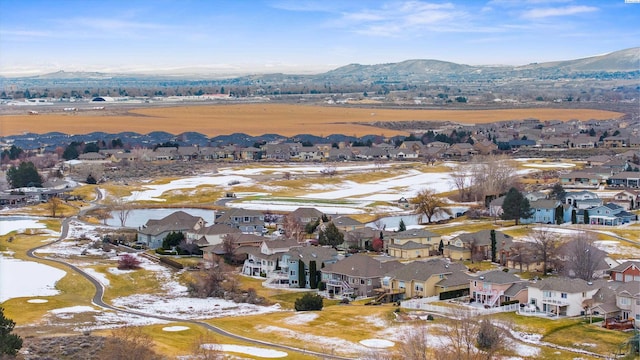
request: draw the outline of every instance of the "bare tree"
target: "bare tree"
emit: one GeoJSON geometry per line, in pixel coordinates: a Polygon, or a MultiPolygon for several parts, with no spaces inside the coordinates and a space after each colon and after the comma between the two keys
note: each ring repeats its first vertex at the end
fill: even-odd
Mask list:
{"type": "Polygon", "coordinates": [[[446,320],[446,330],[443,335],[443,345],[437,349],[435,358],[439,360],[447,360],[451,359],[466,360],[472,360],[479,359],[480,351],[476,346],[479,323],[474,319],[467,312],[463,312],[463,315],[459,318],[446,320]]]}
{"type": "Polygon", "coordinates": [[[428,330],[426,324],[421,324],[413,327],[406,331],[401,338],[401,343],[399,344],[398,351],[400,355],[407,359],[418,360],[427,360],[431,358],[429,353],[428,342],[428,330]]]}
{"type": "Polygon", "coordinates": [[[483,201],[486,196],[503,194],[515,184],[515,168],[510,164],[510,160],[507,156],[490,155],[486,156],[475,156],[468,170],[472,178],[470,186],[476,201],[481,198],[483,201]]]}
{"type": "Polygon", "coordinates": [[[49,199],[47,203],[48,207],[51,212],[51,216],[55,218],[57,214],[57,211],[60,210],[61,204],[62,206],[62,201],[59,197],[55,196],[49,199]]]}
{"type": "Polygon", "coordinates": [[[460,201],[466,201],[468,198],[473,179],[472,174],[468,166],[459,166],[457,169],[451,172],[451,181],[458,191],[460,201]]]}
{"type": "Polygon", "coordinates": [[[162,359],[162,357],[154,352],[151,346],[153,342],[150,335],[144,333],[143,328],[127,326],[122,328],[116,329],[111,332],[111,336],[106,340],[103,348],[100,353],[100,359],[109,360],[113,359],[132,360],[151,360],[162,359]]]}
{"type": "Polygon", "coordinates": [[[571,237],[573,238],[561,247],[562,254],[558,254],[562,259],[564,264],[563,271],[565,275],[579,278],[588,281],[593,281],[597,268],[606,256],[605,252],[592,245],[596,238],[593,234],[585,232],[581,232],[571,237]]]}
{"type": "Polygon", "coordinates": [[[121,226],[124,227],[129,216],[134,207],[133,205],[133,201],[127,201],[121,197],[113,196],[109,196],[104,202],[105,207],[116,214],[121,226]]]}
{"type": "Polygon", "coordinates": [[[304,240],[306,231],[305,230],[305,226],[297,219],[289,214],[283,218],[283,227],[285,234],[288,238],[295,239],[299,242],[301,242],[304,240]]]}
{"type": "Polygon", "coordinates": [[[411,199],[411,201],[415,206],[415,213],[420,216],[420,221],[422,220],[422,216],[426,216],[428,224],[432,222],[432,218],[436,215],[443,214],[451,215],[451,211],[445,207],[446,203],[440,197],[436,195],[434,191],[430,189],[424,189],[419,191],[415,198],[411,199]]]}
{"type": "Polygon", "coordinates": [[[530,236],[538,253],[542,260],[543,264],[543,274],[546,274],[550,260],[555,254],[555,250],[556,250],[559,244],[559,240],[558,235],[544,228],[533,230],[530,236]]]}
{"type": "Polygon", "coordinates": [[[194,359],[203,360],[215,360],[224,359],[224,355],[222,351],[220,346],[214,337],[209,333],[202,335],[198,336],[193,343],[192,355],[194,359]]]}
{"type": "Polygon", "coordinates": [[[526,243],[519,241],[514,241],[510,248],[510,252],[512,253],[512,261],[519,265],[520,272],[523,272],[523,264],[528,261],[528,256],[527,247],[526,243]]]}

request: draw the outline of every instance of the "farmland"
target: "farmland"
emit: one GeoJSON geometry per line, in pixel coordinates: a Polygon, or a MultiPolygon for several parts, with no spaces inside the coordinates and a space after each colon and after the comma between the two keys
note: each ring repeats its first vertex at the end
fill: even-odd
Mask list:
{"type": "Polygon", "coordinates": [[[567,121],[573,119],[583,120],[620,118],[623,114],[617,112],[589,109],[554,109],[550,108],[471,110],[372,109],[310,105],[272,104],[195,105],[166,107],[156,106],[126,110],[113,108],[118,105],[108,105],[104,111],[80,112],[70,113],[39,111],[40,115],[0,115],[0,135],[5,136],[28,132],[40,134],[57,131],[73,134],[84,134],[99,131],[110,133],[130,131],[144,134],[155,131],[163,131],[175,134],[192,131],[211,136],[241,132],[253,136],[272,133],[288,136],[307,134],[322,136],[337,134],[360,136],[373,134],[386,136],[407,135],[407,131],[377,128],[370,125],[375,122],[420,121],[447,121],[465,124],[477,124],[531,118],[536,118],[542,121],[551,120],[567,121]]]}

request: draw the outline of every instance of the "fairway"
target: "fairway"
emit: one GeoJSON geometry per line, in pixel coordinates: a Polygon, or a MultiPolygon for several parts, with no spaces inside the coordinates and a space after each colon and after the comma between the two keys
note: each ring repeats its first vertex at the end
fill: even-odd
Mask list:
{"type": "Polygon", "coordinates": [[[371,135],[393,136],[398,135],[408,135],[409,131],[402,131],[378,128],[369,124],[376,122],[407,121],[449,121],[467,124],[475,124],[532,118],[542,120],[579,120],[620,118],[623,114],[615,112],[589,109],[554,109],[548,108],[481,110],[424,110],[402,109],[372,109],[344,107],[278,104],[204,105],[140,108],[124,113],[120,111],[112,111],[108,108],[115,105],[107,104],[105,112],[47,113],[44,109],[38,116],[22,115],[0,115],[0,136],[6,136],[30,132],[40,134],[57,131],[69,134],[84,134],[99,131],[110,133],[129,131],[145,134],[155,131],[165,131],[176,135],[185,132],[198,132],[211,137],[235,133],[245,133],[252,136],[274,133],[286,136],[309,134],[320,136],[339,134],[358,136],[371,135]]]}

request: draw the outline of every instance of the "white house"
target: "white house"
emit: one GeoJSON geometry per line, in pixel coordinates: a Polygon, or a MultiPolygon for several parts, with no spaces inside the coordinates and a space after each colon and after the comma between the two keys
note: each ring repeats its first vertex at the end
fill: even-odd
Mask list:
{"type": "Polygon", "coordinates": [[[528,303],[534,306],[540,311],[558,316],[578,316],[584,313],[585,300],[590,300],[603,284],[601,281],[588,282],[578,278],[558,277],[552,277],[530,283],[528,289],[528,303]]]}

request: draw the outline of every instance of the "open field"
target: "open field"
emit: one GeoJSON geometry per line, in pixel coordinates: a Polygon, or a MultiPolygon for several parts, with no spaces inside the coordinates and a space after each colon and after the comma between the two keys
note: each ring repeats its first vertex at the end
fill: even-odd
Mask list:
{"type": "MultiPolygon", "coordinates": [[[[98,131],[113,133],[131,131],[144,134],[155,131],[164,131],[174,134],[190,131],[194,131],[210,136],[240,132],[254,136],[270,133],[275,133],[287,136],[302,134],[312,134],[320,136],[339,134],[362,136],[371,134],[388,136],[407,135],[407,131],[392,130],[373,127],[367,124],[375,122],[410,121],[449,121],[469,124],[486,123],[498,121],[531,118],[542,120],[571,120],[608,119],[617,118],[624,115],[616,112],[588,109],[553,109],[549,108],[478,110],[424,110],[402,109],[371,109],[339,107],[277,104],[244,104],[242,105],[213,105],[140,108],[128,112],[108,109],[102,113],[94,112],[90,115],[79,113],[47,113],[44,109],[38,116],[22,115],[8,115],[0,116],[0,135],[4,136],[30,132],[39,134],[56,131],[74,134],[82,134],[98,131]]],[[[119,106],[114,104],[107,104],[107,108],[119,106]]]]}

